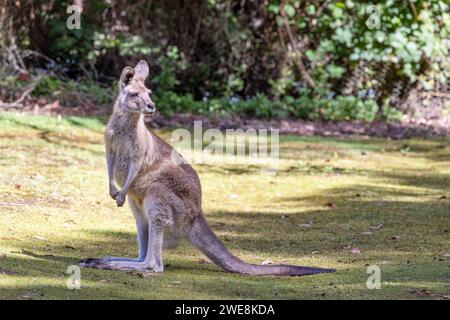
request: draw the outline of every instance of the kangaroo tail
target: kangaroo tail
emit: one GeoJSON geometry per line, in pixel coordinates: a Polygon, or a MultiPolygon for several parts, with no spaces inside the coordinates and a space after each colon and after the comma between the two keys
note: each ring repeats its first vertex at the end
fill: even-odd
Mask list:
{"type": "Polygon", "coordinates": [[[211,260],[220,267],[228,272],[252,275],[267,275],[290,276],[300,276],[313,274],[334,272],[336,270],[308,267],[285,265],[258,265],[246,263],[233,255],[215,235],[207,223],[203,215],[201,213],[196,219],[191,230],[188,235],[188,238],[192,244],[200,250],[211,260]]]}

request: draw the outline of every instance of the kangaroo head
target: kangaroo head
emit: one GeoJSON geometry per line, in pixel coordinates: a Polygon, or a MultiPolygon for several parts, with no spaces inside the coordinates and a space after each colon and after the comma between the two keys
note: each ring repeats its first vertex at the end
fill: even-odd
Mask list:
{"type": "Polygon", "coordinates": [[[145,85],[145,80],[149,73],[149,66],[145,61],[141,60],[134,68],[128,66],[123,69],[120,79],[119,84],[120,91],[119,96],[120,103],[124,111],[133,112],[139,112],[145,114],[153,114],[155,111],[155,104],[149,96],[153,93],[145,85]]]}

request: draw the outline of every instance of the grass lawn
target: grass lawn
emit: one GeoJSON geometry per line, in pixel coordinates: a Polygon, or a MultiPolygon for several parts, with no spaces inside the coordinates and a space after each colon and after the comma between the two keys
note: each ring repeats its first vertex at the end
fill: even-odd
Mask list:
{"type": "MultiPolygon", "coordinates": [[[[205,215],[213,229],[233,253],[249,262],[260,263],[265,260],[282,263],[335,268],[337,273],[303,277],[243,276],[223,272],[187,243],[164,255],[165,271],[162,276],[144,277],[138,273],[81,269],[81,290],[66,289],[67,268],[82,258],[108,255],[133,256],[137,254],[134,219],[128,207],[118,208],[108,194],[103,142],[103,124],[99,119],[77,118],[56,118],[5,113],[0,113],[0,299],[233,299],[448,299],[450,295],[449,243],[450,215],[450,140],[398,140],[351,138],[344,139],[284,136],[280,137],[280,167],[276,175],[265,174],[256,166],[220,163],[195,165],[202,182],[205,215]],[[367,269],[371,264],[381,267],[381,289],[366,289],[367,269]]],[[[167,139],[170,131],[157,132],[167,139]]]]}

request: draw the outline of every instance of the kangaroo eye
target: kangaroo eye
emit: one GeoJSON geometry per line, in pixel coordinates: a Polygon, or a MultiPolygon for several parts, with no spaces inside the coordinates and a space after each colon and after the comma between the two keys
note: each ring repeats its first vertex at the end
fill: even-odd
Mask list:
{"type": "Polygon", "coordinates": [[[137,97],[138,95],[138,93],[134,92],[135,93],[131,93],[132,98],[133,97],[137,97]]]}

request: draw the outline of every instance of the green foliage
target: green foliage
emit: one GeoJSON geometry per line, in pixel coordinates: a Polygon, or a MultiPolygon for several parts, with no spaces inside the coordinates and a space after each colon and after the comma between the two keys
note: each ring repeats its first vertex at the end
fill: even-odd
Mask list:
{"type": "Polygon", "coordinates": [[[339,96],[328,99],[329,98],[311,99],[305,96],[295,99],[289,96],[285,100],[287,110],[292,116],[305,119],[314,120],[320,119],[325,120],[350,120],[373,121],[377,115],[378,105],[373,99],[365,100],[352,96],[339,96]]]}
{"type": "Polygon", "coordinates": [[[62,82],[58,79],[47,75],[43,75],[41,78],[34,91],[33,94],[37,96],[44,96],[51,95],[58,91],[62,86],[62,82]]]}
{"type": "Polygon", "coordinates": [[[183,95],[179,95],[172,91],[163,91],[155,96],[155,100],[157,104],[158,111],[159,111],[165,114],[182,113],[204,113],[203,107],[203,103],[193,99],[192,95],[188,94],[183,95]]]}
{"type": "Polygon", "coordinates": [[[346,120],[353,120],[374,121],[378,107],[375,101],[371,100],[363,100],[356,97],[350,96],[340,96],[332,100],[325,103],[323,107],[322,112],[324,119],[329,120],[339,119],[346,120]]]}
{"type": "MultiPolygon", "coordinates": [[[[377,115],[378,107],[377,103],[371,99],[365,100],[352,96],[340,96],[333,98],[312,99],[306,96],[302,96],[298,98],[287,96],[281,101],[275,101],[262,94],[259,94],[253,98],[245,100],[235,99],[226,100],[224,99],[214,99],[202,101],[195,101],[191,94],[179,95],[171,91],[158,94],[156,99],[159,111],[168,114],[178,113],[211,114],[235,114],[263,119],[270,119],[274,117],[292,117],[311,120],[318,120],[318,119],[330,121],[339,120],[350,120],[373,121],[377,115]]],[[[398,120],[401,114],[398,110],[386,107],[383,114],[383,119],[390,120],[398,120]]]]}
{"type": "Polygon", "coordinates": [[[88,59],[96,61],[95,60],[103,55],[107,55],[109,51],[116,49],[121,56],[134,55],[147,55],[151,53],[152,49],[145,45],[144,39],[139,35],[129,35],[122,33],[115,35],[95,32],[93,38],[94,49],[89,52],[88,59]]]}
{"type": "Polygon", "coordinates": [[[3,76],[5,77],[0,77],[0,99],[4,101],[12,101],[16,99],[25,88],[28,83],[29,82],[22,81],[18,81],[16,77],[12,76],[3,76]]]}
{"type": "MultiPolygon", "coordinates": [[[[292,117],[311,120],[350,120],[373,121],[377,115],[378,105],[373,99],[363,99],[353,96],[340,96],[325,98],[318,98],[310,97],[311,91],[305,92],[297,98],[287,95],[280,101],[269,99],[265,94],[258,94],[254,97],[245,100],[235,97],[230,99],[220,98],[205,99],[201,101],[195,100],[191,93],[179,94],[173,91],[178,82],[170,71],[170,67],[158,75],[166,78],[157,85],[163,85],[166,90],[158,90],[153,99],[157,102],[158,110],[164,114],[184,113],[203,114],[233,114],[264,119],[270,119],[274,117],[292,117]]],[[[35,95],[40,96],[52,95],[59,98],[63,103],[71,105],[74,95],[84,95],[94,102],[102,105],[113,103],[116,93],[111,89],[106,88],[91,80],[87,80],[80,83],[71,80],[64,82],[56,78],[44,75],[35,89],[35,95]]],[[[401,112],[388,106],[384,106],[382,118],[386,120],[400,120],[401,112]]]]}
{"type": "Polygon", "coordinates": [[[272,101],[262,94],[257,94],[254,98],[246,100],[241,100],[236,103],[231,104],[231,106],[237,113],[241,113],[248,116],[254,116],[258,118],[272,118],[277,112],[279,105],[275,102],[272,101]]]}
{"type": "Polygon", "coordinates": [[[107,88],[92,80],[87,79],[81,82],[70,80],[63,81],[55,77],[47,75],[43,75],[33,92],[34,96],[50,96],[55,99],[59,99],[62,104],[70,106],[77,103],[83,102],[82,100],[86,97],[90,102],[102,105],[113,103],[116,93],[111,88],[107,88]]]}
{"type": "MultiPolygon", "coordinates": [[[[377,117],[384,119],[397,119],[401,116],[392,108],[398,108],[406,89],[414,87],[425,90],[434,90],[446,85],[450,76],[450,62],[449,55],[450,17],[448,0],[422,0],[398,2],[391,0],[373,3],[348,0],[323,2],[286,1],[282,9],[280,0],[244,2],[236,0],[193,1],[188,11],[181,3],[158,0],[146,3],[133,3],[103,0],[90,2],[84,1],[81,30],[69,30],[66,26],[68,0],[55,0],[50,3],[39,0],[33,6],[18,7],[8,4],[4,5],[9,16],[19,17],[13,21],[18,44],[21,50],[33,49],[47,58],[39,60],[36,56],[26,61],[31,68],[39,68],[45,75],[33,94],[40,95],[54,94],[61,87],[71,86],[70,80],[82,83],[77,89],[103,104],[111,100],[103,87],[111,87],[111,79],[116,79],[123,67],[144,58],[151,63],[151,83],[162,111],[166,113],[182,112],[205,113],[235,113],[262,118],[291,116],[309,119],[353,119],[370,121],[377,117]],[[54,75],[56,70],[69,79],[62,84],[54,75]],[[100,81],[99,86],[85,78],[100,81]],[[300,59],[305,69],[297,68],[300,59]],[[309,75],[315,84],[305,80],[309,75]],[[390,105],[389,101],[396,101],[396,105],[390,105]],[[299,52],[293,52],[297,45],[299,52]]],[[[1,34],[2,46],[7,43],[1,34]]]]}
{"type": "Polygon", "coordinates": [[[161,52],[154,64],[159,68],[159,73],[152,77],[152,81],[156,87],[158,91],[162,92],[167,91],[174,91],[180,83],[180,82],[176,75],[176,71],[183,70],[186,68],[185,64],[184,55],[179,50],[176,46],[169,46],[165,52],[161,52]]]}

